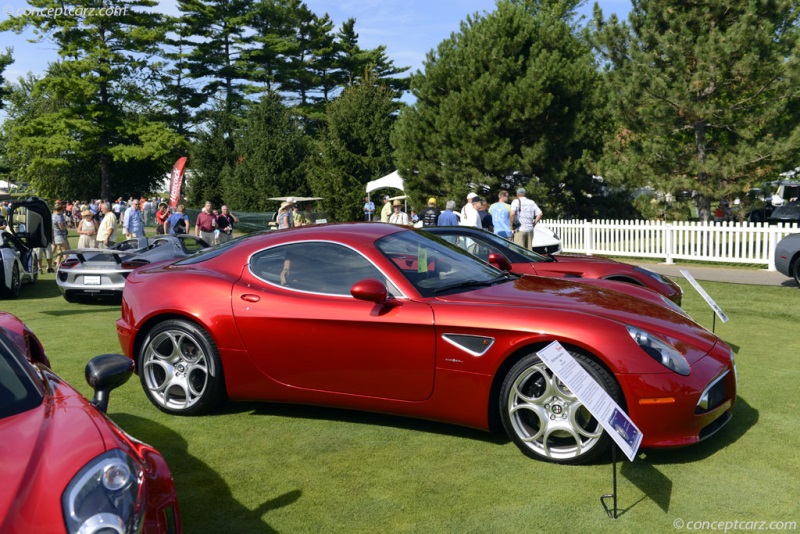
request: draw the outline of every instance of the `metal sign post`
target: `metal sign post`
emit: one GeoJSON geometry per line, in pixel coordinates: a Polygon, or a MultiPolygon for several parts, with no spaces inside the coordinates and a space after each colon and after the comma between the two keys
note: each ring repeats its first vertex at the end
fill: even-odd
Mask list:
{"type": "Polygon", "coordinates": [[[601,502],[610,518],[616,519],[618,515],[617,506],[617,486],[616,451],[617,447],[633,462],[643,438],[643,434],[619,405],[594,378],[557,340],[536,353],[547,366],[579,400],[609,435],[612,440],[613,493],[601,496],[601,502]],[[609,498],[613,499],[613,510],[610,510],[605,501],[609,498]]]}
{"type": "Polygon", "coordinates": [[[724,324],[729,320],[725,313],[721,309],[689,272],[685,270],[680,270],[680,272],[685,278],[704,299],[712,309],[714,313],[712,316],[712,333],[715,332],[716,317],[718,316],[724,324]]]}

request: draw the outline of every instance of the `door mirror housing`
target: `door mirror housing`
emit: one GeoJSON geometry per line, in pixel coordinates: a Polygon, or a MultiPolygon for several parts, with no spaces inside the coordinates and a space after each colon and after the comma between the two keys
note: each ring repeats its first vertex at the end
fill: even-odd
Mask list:
{"type": "Polygon", "coordinates": [[[370,278],[359,281],[352,286],[350,291],[352,296],[357,299],[370,302],[381,303],[385,302],[388,297],[388,291],[385,284],[374,278],[370,278]]]}
{"type": "Polygon", "coordinates": [[[493,252],[489,254],[488,262],[492,265],[503,271],[512,271],[512,266],[510,262],[506,256],[501,253],[497,252],[493,252]]]}

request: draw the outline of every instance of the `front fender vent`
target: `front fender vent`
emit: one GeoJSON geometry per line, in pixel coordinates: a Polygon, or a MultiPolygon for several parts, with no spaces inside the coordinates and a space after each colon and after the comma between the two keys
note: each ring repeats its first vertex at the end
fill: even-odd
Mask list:
{"type": "Polygon", "coordinates": [[[494,338],[480,336],[457,334],[443,334],[442,337],[444,340],[457,347],[474,356],[479,357],[483,355],[490,349],[494,342],[494,338]]]}

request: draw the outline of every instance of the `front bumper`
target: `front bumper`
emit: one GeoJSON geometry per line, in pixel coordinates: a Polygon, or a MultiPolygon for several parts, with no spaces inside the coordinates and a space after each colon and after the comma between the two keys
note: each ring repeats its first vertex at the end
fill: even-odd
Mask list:
{"type": "Polygon", "coordinates": [[[617,375],[627,399],[636,399],[628,405],[629,414],[643,434],[642,448],[666,448],[690,445],[706,439],[722,428],[730,419],[736,399],[737,381],[733,360],[728,355],[712,353],[694,363],[689,376],[685,377],[672,373],[656,375],[617,375]]]}

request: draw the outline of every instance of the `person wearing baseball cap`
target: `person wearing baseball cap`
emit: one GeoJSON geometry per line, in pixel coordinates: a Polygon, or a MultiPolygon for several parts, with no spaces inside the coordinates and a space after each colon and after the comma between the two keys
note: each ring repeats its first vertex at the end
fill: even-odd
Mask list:
{"type": "Polygon", "coordinates": [[[462,208],[461,213],[460,226],[469,226],[478,228],[482,228],[480,219],[477,208],[483,200],[474,192],[470,192],[467,196],[467,202],[462,208]]]}
{"type": "Polygon", "coordinates": [[[432,197],[428,199],[427,206],[419,212],[419,217],[423,222],[423,227],[432,227],[437,226],[439,216],[441,212],[437,207],[437,202],[435,198],[432,197]]]}

